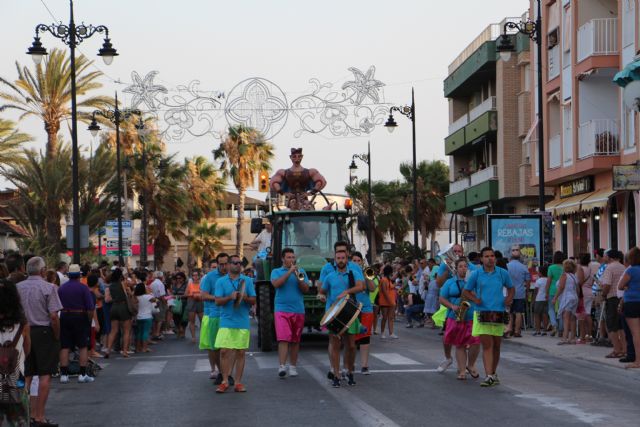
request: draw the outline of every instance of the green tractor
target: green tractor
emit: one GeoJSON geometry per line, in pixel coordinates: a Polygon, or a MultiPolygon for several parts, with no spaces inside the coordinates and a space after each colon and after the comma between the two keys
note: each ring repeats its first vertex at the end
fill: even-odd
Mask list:
{"type": "MultiPolygon", "coordinates": [[[[336,241],[347,240],[346,224],[350,214],[347,210],[311,210],[309,211],[275,211],[268,216],[272,226],[271,247],[266,259],[256,259],[256,285],[257,303],[256,312],[258,320],[258,345],[261,351],[272,351],[275,341],[274,310],[275,289],[270,280],[272,270],[282,266],[281,253],[282,249],[288,247],[294,249],[297,259],[297,265],[306,271],[310,281],[310,291],[304,295],[305,315],[305,325],[308,330],[319,329],[321,320],[325,311],[325,303],[317,299],[318,289],[316,285],[322,268],[334,255],[333,246],[336,241]]],[[[252,232],[259,232],[260,223],[256,221],[252,226],[252,232]]]]}

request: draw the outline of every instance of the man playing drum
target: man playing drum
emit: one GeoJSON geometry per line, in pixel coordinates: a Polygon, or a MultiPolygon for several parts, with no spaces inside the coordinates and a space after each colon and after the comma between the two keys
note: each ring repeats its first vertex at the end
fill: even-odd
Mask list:
{"type": "MultiPolygon", "coordinates": [[[[347,264],[348,262],[348,255],[346,250],[339,250],[335,252],[334,261],[336,265],[336,270],[327,275],[319,291],[320,294],[326,296],[326,311],[337,301],[345,297],[351,297],[363,291],[364,287],[364,278],[361,272],[349,268],[347,264]]],[[[334,333],[330,333],[329,351],[332,374],[333,387],[340,387],[340,349],[341,341],[345,347],[344,365],[348,368],[347,378],[349,385],[354,386],[356,383],[353,376],[355,359],[355,340],[356,334],[360,332],[360,324],[356,320],[342,336],[334,333]]]]}
{"type": "Polygon", "coordinates": [[[274,305],[275,305],[274,316],[276,335],[278,343],[279,368],[278,373],[279,377],[284,379],[288,373],[291,377],[299,376],[296,367],[301,337],[305,319],[304,315],[305,311],[303,298],[303,294],[308,292],[308,277],[303,269],[296,267],[296,256],[293,249],[285,247],[282,251],[282,267],[273,270],[271,274],[271,282],[276,290],[274,305]],[[286,366],[287,357],[289,357],[290,365],[286,366]]]}

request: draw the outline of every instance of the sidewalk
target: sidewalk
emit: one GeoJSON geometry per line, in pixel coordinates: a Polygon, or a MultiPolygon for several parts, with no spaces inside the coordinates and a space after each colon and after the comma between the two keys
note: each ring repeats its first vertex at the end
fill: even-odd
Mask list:
{"type": "MultiPolygon", "coordinates": [[[[503,340],[507,346],[512,345],[531,347],[539,349],[547,352],[554,356],[571,359],[576,359],[594,362],[618,368],[624,369],[625,363],[620,363],[617,358],[613,359],[608,359],[604,357],[613,350],[609,347],[593,346],[589,344],[563,345],[556,345],[560,341],[558,337],[544,336],[532,336],[533,330],[522,331],[522,338],[511,338],[503,340]]],[[[633,369],[625,371],[635,372],[640,375],[640,369],[633,369]]]]}

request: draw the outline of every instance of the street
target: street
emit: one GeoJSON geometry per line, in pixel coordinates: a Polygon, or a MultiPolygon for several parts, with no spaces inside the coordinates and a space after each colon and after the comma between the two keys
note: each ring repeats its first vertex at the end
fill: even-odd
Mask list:
{"type": "MultiPolygon", "coordinates": [[[[133,355],[129,360],[118,357],[103,361],[103,368],[94,384],[60,384],[55,379],[47,414],[63,426],[176,426],[180,425],[287,426],[305,425],[310,426],[422,426],[431,425],[464,426],[477,420],[486,425],[608,425],[634,425],[639,415],[640,374],[584,360],[561,357],[510,340],[504,344],[499,371],[502,385],[487,389],[480,388],[478,380],[457,381],[453,365],[445,374],[438,374],[435,369],[443,357],[438,332],[428,329],[406,329],[399,323],[399,340],[381,340],[378,335],[372,339],[371,376],[356,375],[356,387],[331,388],[327,379],[326,338],[320,335],[308,336],[302,347],[297,378],[277,379],[277,353],[248,352],[244,383],[249,391],[245,394],[227,392],[224,396],[215,394],[205,353],[197,351],[188,340],[178,341],[171,335],[149,355],[133,355]]],[[[252,338],[252,351],[256,342],[255,334],[252,338]]],[[[483,373],[480,359],[477,368],[483,373]]]]}

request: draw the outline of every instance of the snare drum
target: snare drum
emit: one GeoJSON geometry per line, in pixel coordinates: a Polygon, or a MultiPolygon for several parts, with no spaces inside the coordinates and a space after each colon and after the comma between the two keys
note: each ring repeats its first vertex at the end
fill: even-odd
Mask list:
{"type": "Polygon", "coordinates": [[[326,328],[331,332],[337,335],[341,335],[346,332],[353,322],[357,320],[363,304],[354,301],[348,297],[344,297],[333,304],[325,313],[321,321],[321,326],[326,328]]]}

